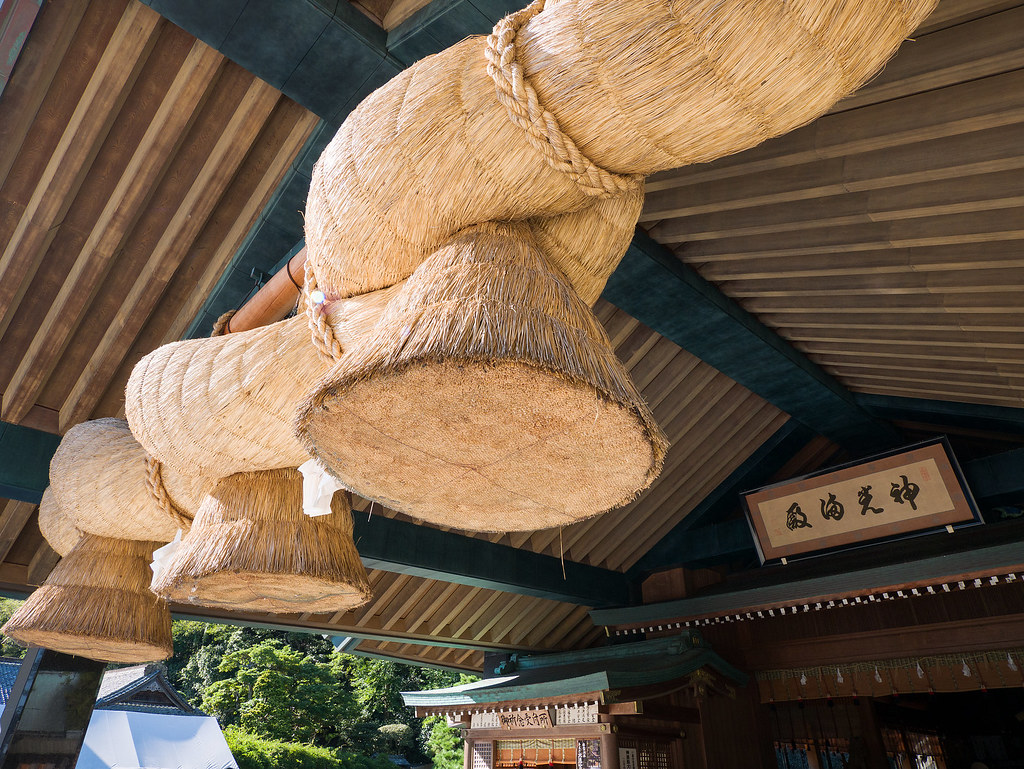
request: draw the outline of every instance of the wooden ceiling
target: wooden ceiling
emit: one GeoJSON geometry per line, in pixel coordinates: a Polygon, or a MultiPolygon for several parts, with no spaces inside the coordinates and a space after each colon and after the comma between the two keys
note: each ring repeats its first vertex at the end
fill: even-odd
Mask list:
{"type": "Polygon", "coordinates": [[[713,163],[660,174],[650,180],[642,222],[651,235],[853,392],[1018,407],[1024,406],[1024,171],[1024,46],[1024,8],[1018,4],[950,1],[944,3],[878,77],[815,123],[752,150],[713,163]]]}
{"type": "MultiPolygon", "coordinates": [[[[1024,228],[1024,3],[942,0],[938,10],[877,78],[816,123],[742,154],[651,178],[642,223],[654,239],[854,393],[1024,408],[1024,259],[1019,250],[1024,228]]],[[[0,381],[3,420],[57,433],[89,418],[120,414],[126,377],[141,355],[184,334],[319,120],[315,115],[135,0],[93,0],[89,3],[44,3],[0,102],[0,381]]],[[[624,509],[564,529],[470,537],[624,573],[638,563],[790,421],[790,415],[603,299],[595,311],[672,443],[664,471],[649,491],[624,509]]],[[[438,579],[373,570],[374,600],[354,613],[282,616],[205,613],[219,619],[294,625],[358,639],[358,651],[478,671],[484,650],[580,648],[602,640],[584,606],[438,579]]],[[[39,535],[32,504],[0,499],[0,586],[14,593],[38,582],[56,560],[39,535]]],[[[842,449],[818,436],[772,474],[785,478],[838,460],[842,449]]],[[[419,4],[385,0],[357,4],[388,29],[419,4]]],[[[1020,435],[994,435],[979,428],[961,430],[980,446],[1021,446],[1020,435]]],[[[938,428],[907,416],[903,434],[915,438],[938,428]]],[[[403,518],[378,506],[371,515],[403,518]]]]}

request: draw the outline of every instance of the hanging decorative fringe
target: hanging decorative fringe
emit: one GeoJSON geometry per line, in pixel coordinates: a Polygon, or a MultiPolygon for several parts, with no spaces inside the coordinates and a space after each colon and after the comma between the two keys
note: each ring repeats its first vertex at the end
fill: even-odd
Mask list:
{"type": "Polygon", "coordinates": [[[64,653],[114,663],[140,663],[165,659],[172,653],[170,612],[166,604],[150,592],[150,560],[157,543],[108,538],[86,534],[57,565],[41,587],[33,593],[2,628],[3,633],[25,644],[34,644],[64,653]]]}
{"type": "Polygon", "coordinates": [[[525,225],[509,223],[469,227],[416,271],[385,311],[371,341],[347,356],[325,377],[301,408],[296,425],[307,449],[353,491],[421,519],[456,528],[489,531],[538,529],[582,520],[628,502],[658,475],[668,444],[612,349],[605,331],[565,278],[549,265],[525,225]]]}
{"type": "Polygon", "coordinates": [[[312,518],[302,512],[302,477],[295,469],[237,474],[221,479],[201,504],[192,527],[153,584],[154,592],[171,601],[223,608],[284,613],[345,611],[365,603],[371,597],[367,576],[352,540],[351,508],[345,493],[334,494],[333,513],[312,518]]]}

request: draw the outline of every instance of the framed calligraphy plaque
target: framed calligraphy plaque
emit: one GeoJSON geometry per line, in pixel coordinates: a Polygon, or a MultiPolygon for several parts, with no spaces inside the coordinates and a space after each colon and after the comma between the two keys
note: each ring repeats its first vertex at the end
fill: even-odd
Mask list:
{"type": "Polygon", "coordinates": [[[809,555],[912,534],[981,523],[980,514],[946,439],[941,438],[743,493],[742,499],[762,564],[768,561],[809,555]]]}

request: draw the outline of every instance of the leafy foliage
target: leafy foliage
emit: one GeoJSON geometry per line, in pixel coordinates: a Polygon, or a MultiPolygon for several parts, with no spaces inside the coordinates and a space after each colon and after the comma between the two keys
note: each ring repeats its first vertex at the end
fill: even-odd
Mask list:
{"type": "MultiPolygon", "coordinates": [[[[6,636],[0,636],[0,656],[9,657],[23,658],[26,650],[22,647],[6,636]]],[[[24,602],[6,598],[0,598],[0,625],[5,624],[19,607],[24,602]]]]}
{"type": "Polygon", "coordinates": [[[431,716],[423,720],[423,732],[426,736],[425,745],[428,753],[432,756],[434,769],[463,769],[463,741],[457,728],[449,727],[442,716],[431,716]]]}
{"type": "Polygon", "coordinates": [[[276,769],[281,766],[290,769],[395,769],[395,765],[385,758],[374,758],[338,750],[308,745],[269,740],[254,736],[230,725],[223,731],[229,747],[241,769],[276,769]]]}
{"type": "Polygon", "coordinates": [[[433,760],[438,769],[461,769],[462,745],[458,730],[447,727],[442,720],[433,719],[426,728],[404,704],[400,692],[449,686],[475,679],[444,671],[415,667],[384,660],[362,658],[336,652],[328,639],[317,635],[186,621],[174,622],[174,655],[168,662],[168,675],[173,685],[194,705],[219,718],[241,769],[268,769],[275,767],[370,769],[396,769],[390,761],[368,757],[376,754],[403,755],[414,765],[433,760]]]}

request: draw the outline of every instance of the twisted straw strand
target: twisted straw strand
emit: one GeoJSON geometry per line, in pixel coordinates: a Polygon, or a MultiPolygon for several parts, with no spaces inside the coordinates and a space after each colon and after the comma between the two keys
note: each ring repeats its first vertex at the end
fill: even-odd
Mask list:
{"type": "Polygon", "coordinates": [[[308,260],[305,269],[305,290],[306,312],[313,343],[321,357],[327,364],[332,364],[342,357],[344,351],[321,307],[312,302],[311,295],[317,288],[317,282],[311,264],[308,260]]]}
{"type": "Polygon", "coordinates": [[[176,506],[167,492],[162,479],[161,463],[155,457],[147,457],[146,486],[159,507],[174,520],[179,527],[186,530],[191,527],[192,517],[176,506]]]}
{"type": "Polygon", "coordinates": [[[498,99],[505,107],[513,123],[523,129],[529,142],[543,154],[549,166],[571,178],[584,193],[595,197],[606,198],[634,190],[643,180],[642,175],[621,175],[612,173],[598,166],[583,154],[569,136],[562,131],[555,116],[541,106],[535,90],[525,76],[516,56],[515,40],[518,30],[532,18],[543,10],[545,0],[535,0],[531,5],[498,21],[488,39],[486,49],[487,71],[495,83],[498,99]]]}

